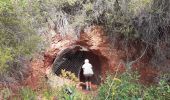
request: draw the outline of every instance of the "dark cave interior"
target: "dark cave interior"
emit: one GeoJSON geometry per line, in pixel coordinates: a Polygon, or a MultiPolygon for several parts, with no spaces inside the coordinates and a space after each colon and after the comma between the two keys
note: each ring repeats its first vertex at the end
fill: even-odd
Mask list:
{"type": "Polygon", "coordinates": [[[89,62],[92,64],[93,68],[94,74],[91,79],[92,83],[97,85],[100,84],[101,80],[101,72],[102,64],[103,66],[101,59],[102,61],[102,57],[98,55],[93,52],[88,50],[89,51],[85,51],[70,49],[63,51],[63,53],[55,59],[53,66],[53,71],[58,77],[61,73],[61,70],[64,69],[67,71],[69,71],[73,73],[79,78],[80,82],[85,82],[85,78],[83,74],[82,65],[84,64],[84,60],[87,59],[89,59],[89,62]]]}

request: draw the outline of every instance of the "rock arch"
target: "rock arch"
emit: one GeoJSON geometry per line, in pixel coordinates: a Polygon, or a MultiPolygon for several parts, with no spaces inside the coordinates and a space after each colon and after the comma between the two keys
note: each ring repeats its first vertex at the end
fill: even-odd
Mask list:
{"type": "Polygon", "coordinates": [[[84,61],[84,59],[89,59],[91,64],[93,65],[95,75],[93,77],[93,83],[98,85],[103,79],[106,75],[106,72],[112,72],[116,69],[114,68],[117,62],[116,60],[118,60],[117,58],[114,50],[111,50],[107,39],[102,28],[103,27],[96,26],[92,27],[89,27],[83,30],[85,31],[81,32],[79,39],[74,39],[73,37],[69,36],[65,36],[64,38],[59,35],[54,36],[49,48],[47,50],[44,55],[44,67],[48,69],[49,68],[51,68],[54,75],[60,75],[61,73],[61,69],[66,69],[64,70],[70,71],[76,75],[82,83],[84,80],[84,78],[83,73],[81,67],[83,65],[84,61]]]}
{"type": "Polygon", "coordinates": [[[56,57],[53,64],[53,70],[52,68],[53,72],[57,75],[59,75],[61,74],[61,70],[64,69],[73,73],[78,77],[80,81],[84,82],[85,79],[83,75],[82,66],[84,64],[84,60],[87,59],[89,59],[91,64],[93,65],[94,75],[92,78],[93,78],[93,80],[92,82],[96,84],[99,84],[101,81],[102,65],[107,64],[107,62],[103,62],[103,61],[107,61],[107,60],[104,56],[97,54],[98,53],[94,50],[91,50],[88,48],[78,45],[73,45],[75,46],[72,46],[68,48],[67,48],[60,53],[59,56],[56,57]]]}

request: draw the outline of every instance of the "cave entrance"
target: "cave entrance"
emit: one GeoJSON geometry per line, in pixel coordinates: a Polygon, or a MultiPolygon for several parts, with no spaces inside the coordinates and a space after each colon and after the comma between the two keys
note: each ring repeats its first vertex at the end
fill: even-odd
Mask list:
{"type": "Polygon", "coordinates": [[[93,68],[94,74],[92,78],[92,83],[98,85],[99,85],[101,81],[100,76],[101,76],[101,72],[102,62],[101,64],[102,57],[97,55],[98,54],[96,54],[89,50],[85,50],[85,51],[78,49],[78,50],[75,48],[71,49],[68,49],[63,51],[55,60],[53,66],[53,70],[55,74],[59,76],[61,74],[61,70],[64,69],[67,71],[69,71],[73,73],[79,78],[80,82],[85,82],[85,78],[83,74],[82,65],[84,64],[84,60],[87,59],[89,59],[89,62],[92,64],[93,68]]]}

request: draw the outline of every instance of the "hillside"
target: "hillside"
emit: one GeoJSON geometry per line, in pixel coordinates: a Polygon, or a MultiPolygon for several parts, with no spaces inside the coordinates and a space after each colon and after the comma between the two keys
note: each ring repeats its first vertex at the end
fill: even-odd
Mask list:
{"type": "Polygon", "coordinates": [[[170,28],[170,0],[0,0],[0,99],[11,100],[14,98],[17,100],[77,100],[126,100],[168,100],[170,97],[170,28]],[[92,65],[93,76],[90,77],[90,82],[92,82],[92,86],[91,91],[86,90],[87,77],[84,73],[85,68],[82,68],[88,58],[88,63],[92,65]]]}

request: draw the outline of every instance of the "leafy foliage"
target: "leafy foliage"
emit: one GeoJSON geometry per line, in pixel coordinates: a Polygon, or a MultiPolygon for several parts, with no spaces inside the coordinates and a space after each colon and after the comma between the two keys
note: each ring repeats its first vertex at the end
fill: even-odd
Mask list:
{"type": "Polygon", "coordinates": [[[8,88],[4,88],[0,90],[0,95],[3,97],[1,99],[7,100],[8,99],[11,94],[12,96],[12,91],[8,88]]]}
{"type": "Polygon", "coordinates": [[[25,62],[29,60],[34,52],[38,50],[39,48],[38,46],[41,40],[41,38],[37,35],[35,31],[30,28],[28,23],[27,23],[22,19],[21,19],[17,13],[17,11],[14,6],[13,4],[13,0],[0,0],[0,42],[0,81],[7,81],[7,80],[3,78],[6,78],[12,74],[13,78],[22,76],[24,75],[21,75],[23,71],[25,66],[25,62]],[[18,75],[13,75],[16,74],[17,74],[18,72],[18,75]],[[14,71],[18,70],[17,71],[17,72],[14,71]],[[19,74],[20,72],[20,76],[19,74]]]}
{"type": "Polygon", "coordinates": [[[12,61],[13,59],[11,55],[11,54],[10,50],[6,49],[2,49],[1,47],[0,52],[0,69],[2,72],[6,72],[5,71],[7,68],[8,67],[6,63],[12,61]]]}
{"type": "Polygon", "coordinates": [[[99,95],[98,93],[99,100],[120,100],[124,99],[129,100],[140,100],[138,99],[144,100],[142,99],[151,100],[156,99],[160,100],[164,100],[168,99],[170,95],[169,96],[170,89],[168,83],[164,80],[160,80],[159,85],[155,85],[147,86],[140,84],[138,78],[139,80],[139,75],[136,73],[129,73],[127,72],[119,76],[117,77],[119,78],[115,78],[114,79],[115,75],[109,75],[104,83],[105,84],[102,84],[99,90],[99,95]]]}
{"type": "MultiPolygon", "coordinates": [[[[169,33],[170,15],[169,17],[170,9],[169,10],[170,0],[0,0],[0,80],[4,80],[4,76],[1,75],[5,73],[5,76],[12,76],[17,73],[16,79],[22,79],[24,71],[22,69],[27,70],[25,67],[25,60],[28,61],[31,55],[40,47],[39,43],[41,40],[36,33],[45,34],[54,34],[58,33],[62,35],[73,35],[78,38],[82,29],[82,28],[93,25],[100,25],[104,27],[106,34],[110,39],[113,44],[117,44],[117,35],[122,35],[124,39],[122,44],[123,44],[125,52],[129,53],[127,49],[130,43],[129,41],[137,39],[139,41],[149,46],[152,51],[151,58],[149,61],[152,65],[160,68],[167,67],[164,71],[168,71],[169,67],[170,49],[170,37],[169,33]],[[46,30],[52,30],[55,32],[50,32],[46,30]]],[[[116,99],[146,99],[151,100],[156,99],[160,100],[169,99],[170,89],[169,85],[164,81],[166,80],[161,80],[158,85],[155,85],[147,87],[143,85],[138,83],[138,75],[131,73],[126,73],[116,78],[113,76],[109,76],[105,83],[100,86],[98,98],[102,100],[106,98],[111,100],[116,99]]],[[[21,93],[25,99],[29,99],[29,96],[33,97],[35,100],[36,94],[31,90],[27,88],[26,89],[22,89],[21,93]]],[[[64,71],[62,76],[70,79],[77,80],[75,76],[69,72],[64,71]]],[[[58,92],[62,99],[63,95],[64,97],[69,98],[69,96],[65,93],[65,89],[63,86],[62,92],[58,92]]],[[[74,91],[76,98],[82,99],[81,95],[78,93],[74,87],[71,87],[74,91]]],[[[45,97],[49,99],[52,95],[50,90],[44,93],[45,97]]],[[[129,59],[125,59],[130,63],[129,59]]],[[[8,97],[8,91],[7,94],[8,97]]]]}
{"type": "MultiPolygon", "coordinates": [[[[89,94],[84,94],[83,92],[76,88],[76,86],[72,85],[65,85],[61,87],[53,88],[43,88],[40,90],[34,90],[34,92],[31,88],[25,87],[23,87],[20,91],[18,95],[21,96],[21,99],[26,100],[30,100],[30,99],[34,100],[41,99],[49,100],[50,99],[69,100],[123,100],[121,99],[130,100],[155,100],[168,100],[170,97],[170,87],[164,78],[164,77],[161,78],[158,84],[150,85],[151,86],[144,85],[139,83],[139,76],[137,72],[132,73],[126,72],[126,73],[119,75],[109,74],[106,79],[105,82],[100,85],[96,96],[96,90],[94,94],[92,90],[89,94]]],[[[13,94],[11,90],[7,88],[4,88],[1,92],[1,94],[5,95],[2,97],[5,99],[7,99],[13,94]]]]}
{"type": "MultiPolygon", "coordinates": [[[[50,34],[55,35],[57,32],[63,36],[67,35],[71,35],[75,37],[75,38],[79,38],[81,30],[85,27],[95,25],[100,25],[104,27],[106,34],[114,46],[117,45],[117,39],[119,35],[123,36],[124,41],[123,42],[124,44],[122,48],[128,53],[127,48],[129,44],[130,46],[131,41],[139,41],[145,44],[145,45],[149,45],[151,49],[154,49],[154,53],[151,59],[148,63],[158,67],[161,66],[168,66],[167,61],[169,58],[169,50],[170,50],[168,46],[166,46],[166,49],[162,49],[161,44],[169,45],[170,41],[168,33],[169,33],[169,19],[168,13],[169,15],[169,10],[168,6],[170,2],[167,0],[119,0],[60,0],[30,0],[32,1],[24,0],[19,0],[4,4],[4,0],[1,4],[6,6],[1,7],[8,10],[14,8],[18,19],[22,19],[22,23],[29,29],[31,28],[34,31],[39,32],[45,34],[50,34]],[[11,3],[15,6],[8,7],[11,3]],[[48,29],[54,31],[49,33],[48,29]]],[[[27,49],[26,52],[27,52],[31,49],[27,49]]]]}
{"type": "Polygon", "coordinates": [[[60,76],[64,78],[70,79],[70,80],[78,82],[79,80],[74,73],[72,73],[69,71],[63,70],[62,68],[61,73],[61,75],[60,76]]]}
{"type": "Polygon", "coordinates": [[[36,100],[36,93],[29,88],[25,87],[23,88],[22,88],[20,92],[21,92],[21,98],[24,100],[31,100],[29,99],[33,100],[36,100]]]}

